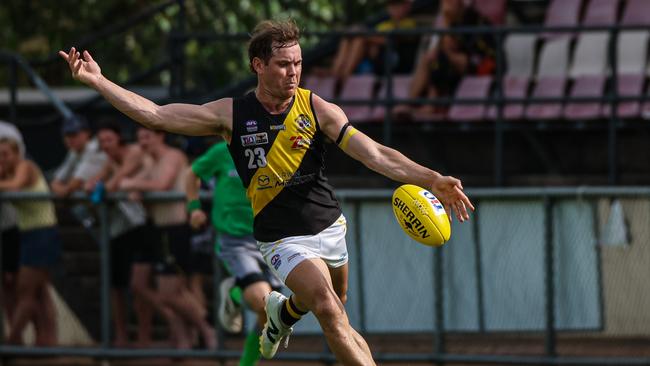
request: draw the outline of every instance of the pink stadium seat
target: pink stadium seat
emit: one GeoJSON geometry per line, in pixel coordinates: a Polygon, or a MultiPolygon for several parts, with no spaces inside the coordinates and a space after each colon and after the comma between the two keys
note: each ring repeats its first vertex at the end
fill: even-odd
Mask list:
{"type": "MultiPolygon", "coordinates": [[[[455,99],[468,99],[487,98],[489,94],[492,78],[491,76],[465,76],[460,83],[455,94],[455,99]]],[[[452,121],[476,121],[484,119],[486,109],[485,107],[485,103],[479,103],[477,104],[455,104],[451,106],[448,115],[448,119],[452,121]]]]}
{"type": "MultiPolygon", "coordinates": [[[[570,92],[570,97],[601,97],[603,96],[606,77],[603,75],[587,75],[579,77],[575,80],[570,92]]],[[[568,120],[582,120],[595,119],[601,116],[601,102],[587,103],[569,102],[564,109],[564,118],[568,120]]]]}
{"type": "MultiPolygon", "coordinates": [[[[409,90],[412,78],[412,75],[394,75],[392,81],[392,91],[394,99],[409,99],[409,90]]],[[[386,109],[383,104],[376,104],[372,110],[371,115],[371,120],[376,121],[383,121],[385,117],[386,109]]],[[[387,92],[387,88],[385,82],[381,81],[383,82],[378,94],[378,99],[382,99],[386,98],[387,92]]]]}
{"type": "Polygon", "coordinates": [[[574,78],[584,75],[598,75],[605,74],[608,66],[607,56],[607,52],[609,44],[610,34],[607,32],[583,32],[578,37],[577,43],[574,51],[572,64],[569,75],[574,78]]]}
{"type": "MultiPolygon", "coordinates": [[[[563,97],[567,79],[563,76],[549,76],[538,79],[532,94],[533,97],[563,97]]],[[[553,102],[549,103],[538,103],[530,104],[526,109],[526,118],[533,120],[539,120],[556,119],[560,117],[562,108],[562,104],[557,102],[553,102]]]]}
{"type": "Polygon", "coordinates": [[[650,25],[650,1],[646,0],[628,0],[625,7],[621,21],[621,24],[626,25],[650,25]]]}
{"type": "Polygon", "coordinates": [[[538,37],[534,34],[512,34],[507,36],[504,42],[504,46],[507,63],[507,74],[509,75],[521,77],[531,77],[533,73],[536,52],[535,51],[535,44],[538,37]]]}
{"type": "Polygon", "coordinates": [[[586,12],[582,22],[583,25],[592,26],[614,25],[617,21],[617,15],[619,3],[619,0],[590,0],[587,6],[586,12]]]}
{"type": "Polygon", "coordinates": [[[632,31],[625,31],[620,33],[618,38],[617,53],[617,66],[619,74],[641,74],[645,72],[648,47],[648,41],[650,38],[650,33],[646,30],[632,31]]]}
{"type": "MultiPolygon", "coordinates": [[[[504,96],[508,98],[526,98],[530,79],[526,77],[506,76],[503,81],[503,88],[504,96]]],[[[524,107],[523,103],[508,103],[504,105],[503,114],[503,118],[507,120],[515,120],[522,119],[524,114],[524,107]]],[[[497,110],[496,106],[490,106],[488,113],[488,118],[492,119],[496,119],[497,115],[497,110]]]]}
{"type": "Polygon", "coordinates": [[[476,11],[496,25],[501,25],[505,23],[506,9],[506,0],[474,0],[473,5],[476,11]]]}
{"type": "Polygon", "coordinates": [[[324,77],[312,75],[306,75],[304,82],[304,88],[308,89],[312,91],[317,95],[326,100],[331,100],[334,98],[334,94],[335,78],[327,76],[324,77]]]}
{"type": "MultiPolygon", "coordinates": [[[[581,0],[553,0],[547,9],[544,25],[546,27],[577,26],[581,7],[581,0]]],[[[550,32],[542,34],[542,37],[547,38],[554,38],[563,35],[567,35],[564,33],[550,32]]]]}
{"type": "MultiPolygon", "coordinates": [[[[642,95],[643,86],[645,78],[643,74],[623,74],[618,76],[618,90],[619,96],[625,96],[629,97],[642,95]]],[[[619,119],[620,118],[637,118],[640,114],[640,107],[641,103],[638,101],[629,101],[625,102],[620,102],[617,109],[619,119]]],[[[603,108],[603,117],[609,117],[611,112],[611,106],[606,104],[603,108]]]]}
{"type": "MultiPolygon", "coordinates": [[[[351,75],[345,83],[341,92],[340,99],[361,100],[366,100],[370,101],[374,99],[373,92],[375,81],[375,75],[351,75]]],[[[355,122],[365,122],[369,121],[370,117],[371,108],[370,104],[364,105],[349,105],[341,104],[341,107],[350,121],[355,122]]]]}

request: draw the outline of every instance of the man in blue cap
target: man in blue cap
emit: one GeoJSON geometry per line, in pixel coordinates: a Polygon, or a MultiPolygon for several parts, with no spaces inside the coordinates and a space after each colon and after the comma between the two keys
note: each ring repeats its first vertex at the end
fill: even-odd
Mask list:
{"type": "Polygon", "coordinates": [[[83,188],[84,182],[98,174],[107,159],[106,154],[102,152],[96,139],[92,137],[88,123],[84,117],[75,114],[65,119],[62,126],[62,131],[65,144],[68,150],[65,160],[60,167],[56,170],[51,186],[53,192],[58,196],[64,197],[75,191],[83,188]]]}

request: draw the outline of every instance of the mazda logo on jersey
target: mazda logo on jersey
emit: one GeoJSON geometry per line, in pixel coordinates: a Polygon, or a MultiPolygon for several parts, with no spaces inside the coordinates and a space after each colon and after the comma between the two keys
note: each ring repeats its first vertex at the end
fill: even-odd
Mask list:
{"type": "Polygon", "coordinates": [[[262,186],[266,186],[270,184],[270,178],[266,175],[261,175],[257,178],[258,184],[258,185],[262,186]]]}
{"type": "Polygon", "coordinates": [[[261,133],[259,133],[244,135],[241,136],[241,140],[242,146],[246,147],[249,146],[254,146],[259,145],[268,144],[269,140],[268,139],[268,134],[265,132],[261,133]]]}

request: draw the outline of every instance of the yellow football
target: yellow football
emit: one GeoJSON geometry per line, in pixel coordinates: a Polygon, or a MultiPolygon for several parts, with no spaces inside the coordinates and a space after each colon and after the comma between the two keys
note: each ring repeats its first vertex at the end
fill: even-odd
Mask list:
{"type": "Polygon", "coordinates": [[[441,202],[429,191],[420,187],[409,184],[398,187],[394,192],[392,198],[392,209],[399,224],[406,234],[418,242],[430,246],[440,246],[450,239],[451,232],[451,228],[449,220],[445,210],[441,202]]]}

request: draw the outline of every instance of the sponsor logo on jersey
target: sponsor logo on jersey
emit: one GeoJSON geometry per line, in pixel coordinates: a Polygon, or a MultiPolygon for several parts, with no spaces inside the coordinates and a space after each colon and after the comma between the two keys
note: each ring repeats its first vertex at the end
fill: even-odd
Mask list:
{"type": "Polygon", "coordinates": [[[256,132],[258,129],[257,125],[257,121],[253,120],[249,120],[245,122],[246,130],[249,132],[256,132]]]}
{"type": "Polygon", "coordinates": [[[433,208],[436,215],[441,215],[445,213],[445,211],[444,207],[441,203],[433,194],[428,191],[424,190],[422,190],[421,192],[420,190],[420,195],[427,199],[433,208]]]}
{"type": "Polygon", "coordinates": [[[294,174],[286,173],[282,174],[282,177],[277,177],[279,178],[275,183],[275,187],[285,187],[294,186],[316,180],[316,174],[314,173],[303,175],[298,171],[294,174]]]}
{"type": "Polygon", "coordinates": [[[312,123],[308,115],[303,114],[299,114],[297,118],[296,116],[295,122],[297,123],[299,129],[309,129],[312,127],[312,123]]]}
{"type": "Polygon", "coordinates": [[[283,124],[275,125],[270,125],[270,130],[274,131],[277,130],[286,130],[286,126],[283,122],[283,124]]]}
{"type": "Polygon", "coordinates": [[[305,254],[303,253],[295,253],[288,257],[287,262],[290,263],[293,259],[297,257],[302,256],[305,254]]]}
{"type": "Polygon", "coordinates": [[[274,267],[277,271],[282,262],[279,254],[275,254],[271,259],[271,263],[273,267],[274,267]]]}
{"type": "Polygon", "coordinates": [[[259,145],[268,144],[269,140],[268,139],[268,135],[265,131],[261,133],[251,134],[241,136],[241,140],[242,146],[246,147],[249,146],[254,146],[259,145]]]}
{"type": "Polygon", "coordinates": [[[271,181],[270,177],[266,175],[261,175],[257,177],[258,188],[256,189],[261,190],[271,188],[272,188],[271,181]]]}
{"type": "Polygon", "coordinates": [[[293,142],[291,148],[295,150],[305,149],[309,149],[311,146],[312,140],[306,137],[304,137],[299,135],[297,136],[291,136],[289,140],[293,142]]]}

